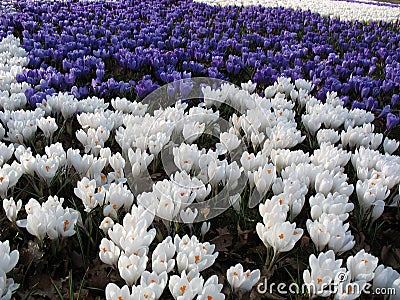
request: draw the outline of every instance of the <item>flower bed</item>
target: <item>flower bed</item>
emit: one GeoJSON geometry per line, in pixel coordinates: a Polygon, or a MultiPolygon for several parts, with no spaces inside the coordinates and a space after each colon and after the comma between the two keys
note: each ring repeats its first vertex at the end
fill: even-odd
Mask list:
{"type": "MultiPolygon", "coordinates": [[[[39,4],[31,2],[19,2],[19,13],[4,17],[4,32],[10,31],[24,38],[23,47],[29,52],[30,68],[34,69],[19,76],[19,82],[26,81],[36,88],[27,92],[28,101],[34,104],[43,100],[47,94],[62,91],[72,92],[76,97],[97,96],[108,99],[117,96],[143,97],[157,87],[170,81],[192,76],[208,76],[224,79],[237,84],[250,79],[257,83],[261,91],[281,76],[311,80],[316,87],[318,99],[324,100],[327,91],[336,91],[348,105],[375,111],[389,104],[397,110],[399,98],[398,47],[400,37],[397,23],[368,24],[343,22],[333,19],[327,19],[311,13],[277,8],[271,9],[259,7],[239,8],[235,7],[221,8],[190,2],[171,3],[167,1],[154,3],[149,1],[130,7],[123,3],[109,3],[107,7],[91,2],[39,4]],[[48,8],[58,12],[50,16],[47,12],[48,8]],[[158,13],[152,11],[156,5],[158,13]]],[[[390,111],[387,106],[382,115],[386,115],[390,111]]]]}
{"type": "Polygon", "coordinates": [[[298,10],[308,10],[312,12],[346,21],[378,21],[395,22],[399,20],[400,16],[400,7],[396,4],[373,1],[353,0],[346,0],[304,1],[299,0],[291,1],[267,0],[260,1],[256,0],[248,1],[238,0],[234,1],[224,0],[226,1],[216,0],[199,0],[198,2],[206,3],[210,5],[229,6],[243,6],[247,7],[260,5],[266,7],[281,7],[298,10]]]}
{"type": "Polygon", "coordinates": [[[0,214],[0,296],[10,300],[13,292],[19,296],[76,297],[118,299],[260,299],[267,296],[283,296],[269,283],[297,284],[299,297],[333,297],[337,299],[368,297],[368,292],[387,292],[393,300],[400,296],[400,277],[395,256],[400,246],[397,240],[400,169],[398,125],[399,121],[400,37],[398,22],[379,23],[343,22],[306,11],[260,7],[217,7],[189,1],[162,1],[100,2],[21,2],[8,4],[0,23],[0,138],[0,194],[3,210],[0,214]]]}

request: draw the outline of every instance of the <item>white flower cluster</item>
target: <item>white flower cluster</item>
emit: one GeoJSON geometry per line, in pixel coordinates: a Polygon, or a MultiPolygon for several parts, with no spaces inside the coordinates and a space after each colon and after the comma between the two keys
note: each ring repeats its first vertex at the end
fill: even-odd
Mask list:
{"type": "Polygon", "coordinates": [[[254,285],[259,281],[260,277],[260,270],[252,270],[254,271],[249,270],[245,271],[244,272],[243,267],[240,263],[236,265],[231,267],[227,270],[227,280],[233,289],[235,291],[239,290],[243,292],[247,292],[251,290],[254,285]]]}
{"type": "Polygon", "coordinates": [[[171,180],[165,180],[157,182],[154,186],[152,192],[144,193],[140,194],[137,199],[138,203],[139,203],[160,217],[167,221],[179,219],[182,222],[191,224],[193,223],[198,213],[197,209],[192,209],[188,206],[195,200],[200,201],[204,200],[211,191],[211,187],[206,188],[203,182],[195,177],[192,178],[184,171],[171,175],[171,180]]]}
{"type": "MultiPolygon", "coordinates": [[[[312,188],[317,193],[309,198],[312,219],[307,221],[307,229],[317,249],[321,251],[326,247],[333,250],[328,252],[330,256],[350,250],[356,244],[346,221],[355,205],[348,201],[354,190],[354,186],[347,183],[348,178],[343,169],[351,161],[360,179],[357,184],[357,192],[362,214],[372,221],[376,220],[382,213],[391,189],[397,186],[400,181],[399,174],[393,171],[393,165],[398,165],[398,156],[390,155],[398,148],[398,142],[387,139],[382,143],[383,135],[374,133],[374,127],[371,123],[374,119],[373,114],[360,110],[349,110],[343,107],[341,102],[335,93],[328,93],[326,104],[322,103],[310,95],[311,85],[301,80],[292,85],[288,79],[280,78],[275,85],[267,88],[265,92],[266,98],[258,98],[259,103],[267,103],[256,109],[260,116],[251,120],[253,112],[251,98],[242,92],[242,105],[247,112],[240,117],[232,116],[232,123],[236,133],[243,131],[245,136],[249,137],[246,126],[242,126],[242,120],[248,120],[252,130],[262,128],[256,133],[267,137],[261,147],[254,147],[254,153],[245,152],[241,158],[241,166],[248,172],[251,185],[255,185],[258,192],[264,196],[272,186],[273,196],[258,207],[264,223],[257,223],[257,233],[267,248],[272,248],[275,256],[281,252],[290,251],[303,234],[303,230],[286,219],[293,220],[301,211],[305,202],[305,197],[312,188]],[[278,118],[289,115],[295,105],[307,109],[301,120],[313,139],[316,134],[319,147],[310,155],[300,150],[294,151],[282,148],[291,148],[301,142],[301,138],[294,135],[285,138],[293,143],[274,143],[269,134],[272,130],[276,135],[279,122],[293,122],[294,118],[278,118]],[[264,129],[259,123],[268,120],[274,127],[270,132],[267,125],[264,129]],[[386,155],[374,150],[383,144],[386,155]],[[275,118],[265,117],[276,111],[275,118]],[[345,149],[357,149],[353,153],[345,149]],[[336,145],[341,140],[342,144],[336,145]]],[[[352,283],[356,282],[361,286],[373,278],[367,280],[357,273],[356,261],[361,257],[367,262],[369,258],[361,252],[348,261],[348,267],[353,273],[346,273],[352,283]]],[[[222,88],[218,95],[220,103],[232,98],[220,96],[229,94],[230,90],[222,88]]],[[[328,266],[324,272],[346,271],[328,266]]],[[[346,290],[339,290],[336,297],[341,299],[346,290]]],[[[305,282],[309,284],[311,275],[305,275],[305,282]]],[[[333,280],[334,276],[326,274],[320,278],[329,278],[333,280]]],[[[315,279],[318,284],[323,283],[319,277],[315,279]]],[[[279,142],[283,139],[278,136],[274,139],[279,142]]],[[[211,89],[209,93],[217,93],[211,89]]],[[[232,105],[239,104],[231,101],[232,105]]],[[[316,291],[310,290],[311,295],[316,291]]],[[[208,96],[213,99],[217,96],[208,96]]]]}
{"type": "Polygon", "coordinates": [[[297,94],[302,95],[297,97],[301,106],[305,103],[306,111],[302,116],[302,121],[308,132],[313,136],[324,125],[326,129],[319,134],[319,143],[325,142],[336,143],[338,140],[338,135],[336,130],[343,125],[347,132],[343,132],[341,136],[342,143],[346,146],[350,143],[350,147],[360,146],[361,141],[356,140],[364,133],[368,137],[366,141],[362,141],[365,145],[369,145],[373,141],[372,145],[380,144],[382,140],[382,135],[377,136],[373,135],[374,128],[372,124],[367,124],[374,120],[374,114],[360,109],[349,110],[343,107],[343,102],[337,96],[337,92],[328,92],[327,95],[326,103],[323,103],[301,91],[297,94]],[[365,124],[367,127],[357,127],[365,124]]]}
{"type": "Polygon", "coordinates": [[[7,278],[6,274],[12,270],[16,265],[19,259],[19,254],[18,250],[14,250],[10,252],[9,240],[2,242],[0,240],[0,299],[8,300],[12,298],[12,293],[20,286],[17,284],[15,284],[13,278],[7,278]]]}
{"type": "Polygon", "coordinates": [[[0,12],[3,14],[9,14],[16,13],[14,6],[15,3],[11,0],[1,0],[0,3],[0,12]]]}
{"type": "Polygon", "coordinates": [[[0,42],[0,107],[6,110],[14,110],[26,105],[27,101],[24,92],[30,87],[28,83],[17,83],[16,79],[16,75],[22,73],[23,67],[27,65],[29,61],[27,57],[27,52],[19,46],[20,44],[19,40],[11,35],[9,35],[0,42]]]}
{"type": "Polygon", "coordinates": [[[400,19],[400,7],[396,6],[386,7],[388,6],[378,6],[374,1],[352,1],[326,0],[321,1],[315,0],[304,1],[300,0],[283,1],[279,0],[199,0],[194,0],[197,2],[201,2],[210,5],[228,6],[230,5],[248,7],[261,5],[265,7],[281,7],[298,10],[309,10],[314,13],[318,13],[324,16],[330,16],[342,20],[377,21],[384,20],[382,21],[394,22],[400,19]]]}
{"type": "Polygon", "coordinates": [[[392,205],[397,206],[400,197],[395,197],[393,203],[386,203],[385,201],[389,196],[392,189],[400,183],[400,174],[396,171],[400,166],[400,158],[397,156],[391,155],[387,153],[384,155],[372,149],[362,147],[353,153],[352,160],[353,166],[357,173],[358,180],[356,186],[356,192],[362,215],[375,220],[381,216],[384,210],[385,205],[392,205]]]}
{"type": "MultiPolygon", "coordinates": [[[[89,211],[98,205],[103,207],[104,216],[116,218],[118,209],[123,206],[127,209],[133,201],[128,191],[114,193],[119,195],[112,200],[104,201],[109,188],[119,186],[125,181],[125,160],[129,160],[128,168],[135,182],[148,173],[147,168],[157,157],[162,150],[168,149],[177,171],[171,173],[170,179],[157,182],[151,192],[140,193],[137,198],[138,206],[148,208],[151,214],[166,219],[192,224],[200,212],[189,207],[192,203],[203,201],[222,184],[232,190],[236,189],[240,177],[244,175],[249,180],[250,188],[258,192],[258,199],[264,199],[271,188],[274,195],[259,207],[264,222],[257,225],[257,232],[268,249],[272,249],[275,256],[282,252],[290,251],[303,234],[303,228],[297,228],[293,220],[301,212],[310,191],[316,191],[310,198],[311,219],[307,221],[307,229],[318,250],[323,251],[326,247],[339,254],[352,249],[355,244],[354,238],[349,229],[348,217],[355,205],[348,200],[355,190],[343,169],[351,160],[360,180],[368,182],[357,184],[357,193],[362,211],[373,221],[381,215],[390,190],[400,183],[400,177],[385,165],[398,164],[398,157],[391,155],[398,146],[397,142],[386,138],[382,143],[383,135],[374,133],[373,114],[360,110],[347,110],[335,93],[328,93],[326,103],[322,103],[310,95],[313,87],[309,82],[299,79],[293,84],[290,79],[280,78],[274,85],[265,89],[265,98],[251,93],[255,86],[251,83],[243,84],[243,90],[227,84],[216,90],[208,87],[203,88],[204,106],[193,107],[187,110],[187,104],[178,101],[174,107],[156,110],[153,114],[143,112],[148,108],[135,103],[131,104],[122,99],[113,100],[113,106],[119,110],[118,117],[123,119],[122,126],[116,128],[116,140],[122,149],[122,154],[118,153],[112,156],[108,148],[104,148],[102,142],[95,143],[98,149],[94,154],[81,156],[77,150],[69,150],[67,158],[83,178],[75,192],[89,211]],[[309,139],[318,141],[311,147],[320,146],[311,153],[300,150],[289,150],[303,142],[305,138],[298,129],[294,111],[295,107],[305,110],[302,121],[309,134],[309,139]],[[212,108],[225,104],[242,113],[231,115],[227,130],[222,133],[216,123],[220,113],[212,108]],[[210,128],[219,138],[214,150],[200,148],[195,142],[210,128]],[[246,142],[253,148],[242,152],[238,161],[230,161],[230,154],[242,146],[242,133],[246,142]],[[107,175],[101,172],[108,163],[113,171],[107,175]],[[377,150],[382,144],[387,154],[380,154],[377,150]],[[182,141],[176,145],[175,136],[183,137],[182,141]]],[[[94,130],[115,130],[114,123],[103,127],[93,121],[111,112],[101,110],[86,114],[81,125],[94,130]]],[[[120,274],[131,286],[139,279],[147,260],[139,261],[134,252],[128,250],[128,254],[121,257],[138,260],[136,265],[141,267],[132,271],[131,279],[125,279],[120,267],[120,274]]],[[[119,259],[125,250],[123,245],[103,240],[107,253],[113,253],[111,265],[120,266],[119,259]]],[[[152,242],[154,233],[146,230],[151,222],[143,226],[140,234],[134,240],[152,242]]],[[[177,264],[179,273],[189,272],[190,259],[185,256],[177,264]]],[[[104,218],[101,228],[106,232],[115,226],[112,218],[104,218]]],[[[247,290],[246,285],[240,289],[241,276],[232,279],[231,285],[237,290],[247,290]]],[[[240,194],[230,197],[235,208],[239,210],[240,194]]],[[[171,257],[162,257],[166,271],[171,270],[171,257]]],[[[112,290],[131,292],[113,286],[112,290]]],[[[133,228],[121,230],[123,236],[133,228]]],[[[188,286],[188,294],[197,292],[188,286]]],[[[141,249],[148,249],[148,245],[144,242],[141,249]]]]}
{"type": "Polygon", "coordinates": [[[0,112],[0,119],[4,125],[5,124],[8,129],[7,135],[5,140],[21,145],[28,142],[32,141],[34,137],[37,130],[38,125],[37,121],[44,116],[44,111],[38,108],[34,111],[28,111],[23,109],[14,111],[4,110],[4,112],[0,112]]]}
{"type": "MultiPolygon", "coordinates": [[[[20,163],[18,165],[21,170],[20,176],[24,174],[28,175],[32,177],[35,173],[45,184],[49,185],[55,176],[57,172],[61,170],[64,171],[66,163],[66,154],[61,143],[58,142],[45,147],[45,154],[43,155],[38,154],[34,157],[30,147],[26,148],[22,145],[18,146],[15,150],[14,154],[17,159],[20,163]]],[[[15,161],[12,163],[16,163],[15,161]]]]}
{"type": "Polygon", "coordinates": [[[79,211],[69,208],[63,208],[62,205],[65,199],[56,197],[49,196],[47,200],[41,204],[35,199],[31,198],[25,206],[25,210],[27,213],[27,219],[18,220],[17,223],[18,226],[26,228],[29,233],[37,237],[41,242],[46,236],[52,240],[60,238],[69,237],[75,234],[75,227],[80,217],[79,211]]]}
{"type": "MultiPolygon", "coordinates": [[[[372,293],[371,286],[373,291],[380,288],[393,289],[397,292],[400,288],[400,274],[390,267],[385,268],[382,264],[378,266],[378,258],[361,250],[356,255],[348,257],[346,261],[346,267],[341,267],[343,259],[335,259],[334,251],[330,250],[326,252],[320,252],[317,258],[313,253],[309,258],[310,270],[303,271],[303,278],[308,290],[310,297],[328,297],[334,294],[334,299],[356,299],[361,295],[362,291],[366,289],[372,293]],[[326,289],[332,284],[334,284],[335,289],[326,289]]],[[[391,294],[390,299],[398,299],[395,293],[391,294]]]]}
{"type": "Polygon", "coordinates": [[[177,234],[174,239],[169,236],[156,246],[152,254],[151,264],[152,272],[146,270],[149,248],[156,235],[156,229],[147,230],[154,220],[154,214],[140,205],[133,205],[131,212],[126,214],[123,220],[123,225],[118,223],[114,224],[112,220],[106,218],[101,227],[107,232],[109,239],[104,237],[100,245],[99,257],[102,261],[118,269],[120,275],[128,284],[121,288],[111,283],[106,288],[106,299],[117,299],[121,296],[125,299],[159,299],[168,283],[168,275],[176,266],[180,275],[173,275],[169,280],[169,288],[175,299],[193,299],[197,294],[199,299],[211,299],[207,297],[215,297],[215,299],[222,299],[226,297],[221,292],[222,286],[215,275],[211,277],[205,282],[200,272],[208,268],[214,263],[218,253],[214,253],[215,246],[208,243],[202,243],[193,235],[190,239],[187,235],[181,238],[177,234]],[[131,293],[128,286],[133,286],[131,293]],[[140,279],[140,285],[136,284],[140,279]]]}

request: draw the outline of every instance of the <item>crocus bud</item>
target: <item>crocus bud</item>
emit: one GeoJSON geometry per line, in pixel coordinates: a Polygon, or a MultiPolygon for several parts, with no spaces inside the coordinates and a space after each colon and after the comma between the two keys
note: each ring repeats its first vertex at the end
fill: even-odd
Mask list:
{"type": "Polygon", "coordinates": [[[16,219],[17,219],[17,215],[22,206],[22,201],[20,200],[17,201],[17,204],[12,197],[9,199],[4,199],[3,202],[3,208],[5,212],[7,217],[11,222],[15,223],[16,219]]]}

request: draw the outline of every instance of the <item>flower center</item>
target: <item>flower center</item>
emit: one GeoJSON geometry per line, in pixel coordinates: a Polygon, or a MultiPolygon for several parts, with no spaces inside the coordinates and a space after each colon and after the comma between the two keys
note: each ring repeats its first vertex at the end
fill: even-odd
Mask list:
{"type": "Polygon", "coordinates": [[[63,228],[64,232],[67,231],[67,225],[68,225],[71,223],[67,220],[65,220],[64,223],[64,227],[63,228]]]}
{"type": "Polygon", "coordinates": [[[182,293],[182,295],[185,293],[186,289],[186,285],[185,285],[180,288],[180,289],[182,293]]]}

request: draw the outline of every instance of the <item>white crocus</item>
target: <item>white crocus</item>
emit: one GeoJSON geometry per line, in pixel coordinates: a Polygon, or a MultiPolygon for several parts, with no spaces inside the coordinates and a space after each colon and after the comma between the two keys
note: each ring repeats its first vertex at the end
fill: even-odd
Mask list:
{"type": "Polygon", "coordinates": [[[265,167],[259,167],[257,171],[254,172],[254,183],[260,195],[262,196],[266,195],[272,184],[275,181],[276,177],[276,169],[273,164],[267,164],[263,166],[265,167]]]}
{"type": "Polygon", "coordinates": [[[128,256],[122,253],[118,260],[118,267],[120,276],[124,279],[127,284],[130,285],[136,284],[137,281],[140,277],[146,268],[148,257],[144,255],[144,256],[140,257],[134,254],[128,256]]]}
{"type": "Polygon", "coordinates": [[[118,299],[125,300],[132,300],[132,297],[128,286],[126,285],[125,285],[121,288],[119,288],[116,284],[112,283],[108,283],[105,290],[106,299],[109,300],[120,300],[118,299]]]}
{"type": "Polygon", "coordinates": [[[174,299],[179,300],[191,300],[202,290],[204,279],[200,276],[198,272],[196,277],[190,277],[184,270],[180,276],[176,275],[171,276],[169,283],[169,289],[174,299]]]}
{"type": "Polygon", "coordinates": [[[38,127],[42,130],[46,138],[51,138],[54,133],[58,128],[57,124],[55,119],[49,116],[47,118],[41,117],[37,122],[38,127]]]}
{"type": "Polygon", "coordinates": [[[113,242],[105,238],[103,238],[99,246],[100,251],[99,252],[99,256],[101,261],[106,264],[113,266],[117,266],[117,264],[120,254],[120,248],[113,243],[113,242]]]}
{"type": "Polygon", "coordinates": [[[132,175],[134,178],[137,177],[142,174],[146,171],[148,166],[152,161],[154,157],[153,153],[150,155],[146,152],[139,149],[139,148],[134,151],[130,148],[128,150],[128,157],[132,167],[132,175]]]}
{"type": "Polygon", "coordinates": [[[210,229],[211,225],[211,222],[203,222],[201,228],[201,235],[204,240],[204,237],[210,229]]]}
{"type": "Polygon", "coordinates": [[[343,272],[340,276],[336,277],[335,280],[334,284],[336,288],[336,293],[334,297],[335,300],[351,300],[359,298],[361,296],[362,292],[366,286],[366,281],[364,280],[351,281],[351,273],[352,272],[348,271],[347,272],[343,272]]]}
{"type": "Polygon", "coordinates": [[[158,274],[160,274],[164,272],[168,273],[172,271],[175,265],[175,259],[169,258],[164,254],[153,255],[155,254],[153,252],[152,261],[152,270],[158,274]]]}
{"type": "Polygon", "coordinates": [[[14,152],[14,145],[11,144],[7,146],[7,145],[1,142],[0,143],[0,166],[1,166],[9,160],[12,156],[14,152]]]}
{"type": "Polygon", "coordinates": [[[18,213],[20,210],[22,206],[22,200],[18,200],[16,203],[12,197],[9,199],[4,199],[3,202],[3,208],[5,212],[7,217],[11,222],[15,223],[18,213]]]}
{"type": "Polygon", "coordinates": [[[42,157],[38,156],[36,158],[36,168],[35,170],[38,175],[49,185],[51,181],[55,176],[59,166],[59,160],[58,160],[54,158],[48,158],[45,156],[42,157]]]}
{"type": "Polygon", "coordinates": [[[317,193],[321,193],[325,195],[327,195],[332,190],[333,186],[333,177],[328,170],[324,171],[324,172],[317,174],[315,181],[315,189],[317,193]]]}
{"type": "Polygon", "coordinates": [[[254,83],[250,80],[246,83],[241,83],[241,86],[242,90],[248,91],[249,93],[253,93],[255,91],[257,84],[258,83],[254,83]]]}
{"type": "Polygon", "coordinates": [[[200,294],[198,295],[197,300],[211,300],[209,299],[216,300],[221,300],[225,299],[225,295],[221,292],[223,285],[218,283],[218,279],[217,275],[213,275],[205,282],[202,290],[200,294]]]}
{"type": "Polygon", "coordinates": [[[155,293],[152,289],[151,287],[144,287],[141,285],[137,285],[139,286],[132,286],[132,294],[131,299],[134,300],[153,300],[157,299],[155,293]]]}
{"type": "Polygon", "coordinates": [[[227,270],[227,280],[235,292],[239,290],[243,291],[244,292],[250,291],[253,286],[257,283],[260,277],[260,271],[258,270],[251,271],[249,270],[245,271],[244,272],[243,267],[240,263],[236,265],[231,267],[227,270]]]}
{"type": "Polygon", "coordinates": [[[57,160],[59,163],[59,167],[63,167],[66,164],[67,160],[67,156],[65,151],[64,150],[63,146],[60,142],[56,142],[58,143],[55,143],[45,147],[45,152],[48,157],[48,158],[57,160]]]}
{"type": "Polygon", "coordinates": [[[237,148],[240,144],[241,143],[239,139],[235,134],[228,132],[222,132],[224,133],[220,133],[220,138],[221,146],[225,151],[231,152],[237,148]]]}
{"type": "Polygon", "coordinates": [[[4,164],[0,169],[0,197],[5,198],[9,189],[16,185],[20,178],[23,174],[23,168],[21,164],[18,164],[15,160],[11,165],[8,164],[4,164]]]}
{"type": "Polygon", "coordinates": [[[390,155],[394,153],[398,148],[400,144],[400,142],[394,139],[390,139],[387,137],[385,137],[383,144],[384,149],[385,153],[390,154],[390,155]]]}
{"type": "Polygon", "coordinates": [[[79,212],[74,210],[66,209],[59,217],[58,215],[57,222],[58,223],[57,228],[58,234],[62,237],[69,237],[75,234],[76,232],[74,228],[78,221],[79,216],[79,212]]]}
{"type": "Polygon", "coordinates": [[[305,270],[303,273],[303,280],[307,287],[310,296],[318,296],[327,297],[331,295],[332,291],[323,289],[333,282],[339,274],[345,272],[346,268],[341,268],[342,260],[340,259],[336,260],[334,252],[330,250],[326,252],[321,252],[317,258],[314,254],[310,255],[309,260],[310,270],[305,270]]]}
{"type": "Polygon", "coordinates": [[[77,188],[74,188],[74,192],[77,197],[81,199],[85,207],[85,211],[88,212],[92,211],[95,207],[99,205],[99,204],[102,205],[104,195],[101,193],[96,193],[96,182],[93,178],[93,180],[89,180],[89,179],[85,177],[80,181],[78,181],[77,186],[77,188]]]}
{"type": "Polygon", "coordinates": [[[192,224],[197,216],[198,212],[199,211],[195,208],[193,211],[192,209],[188,207],[186,210],[181,210],[180,212],[180,216],[183,223],[192,224]]]}
{"type": "Polygon", "coordinates": [[[347,268],[350,272],[352,280],[363,280],[366,282],[371,281],[374,277],[374,272],[378,264],[378,258],[370,254],[366,253],[364,249],[362,249],[354,256],[348,257],[346,264],[347,264],[347,268]]]}
{"type": "Polygon", "coordinates": [[[308,232],[309,232],[311,239],[317,248],[318,252],[322,250],[326,247],[329,242],[330,238],[330,234],[328,230],[325,225],[316,220],[315,221],[307,220],[306,224],[308,232]]]}
{"type": "Polygon", "coordinates": [[[102,221],[99,227],[103,232],[104,234],[108,234],[107,233],[109,229],[113,228],[114,225],[114,221],[109,217],[105,217],[102,221]]]}
{"type": "Polygon", "coordinates": [[[185,124],[184,124],[182,133],[184,138],[186,142],[190,144],[192,143],[202,135],[205,129],[205,124],[203,123],[200,124],[199,122],[190,122],[185,124]]]}
{"type": "Polygon", "coordinates": [[[349,223],[343,223],[339,216],[330,214],[330,215],[323,213],[319,219],[319,220],[327,229],[331,237],[328,244],[328,248],[333,250],[336,253],[342,253],[348,251],[353,248],[355,244],[354,237],[351,233],[349,229],[349,223]]]}
{"type": "Polygon", "coordinates": [[[10,272],[16,265],[19,259],[19,251],[17,250],[10,251],[9,241],[8,240],[4,242],[0,242],[0,275],[2,272],[6,273],[10,272]]]}
{"type": "Polygon", "coordinates": [[[400,274],[397,271],[390,267],[384,267],[384,265],[380,265],[375,269],[374,273],[373,284],[373,289],[376,290],[376,289],[389,288],[393,286],[394,281],[400,278],[400,274]]]}
{"type": "Polygon", "coordinates": [[[292,250],[297,241],[302,237],[303,233],[303,229],[299,228],[296,228],[296,223],[285,222],[283,223],[278,223],[272,226],[271,230],[268,232],[267,237],[268,242],[274,250],[274,254],[277,255],[278,253],[285,252],[292,250]]]}
{"type": "Polygon", "coordinates": [[[152,273],[148,272],[149,271],[144,271],[140,279],[140,285],[143,287],[149,287],[154,293],[154,295],[155,299],[159,299],[161,296],[166,286],[168,279],[168,277],[167,272],[163,272],[159,274],[153,271],[152,273]]]}

